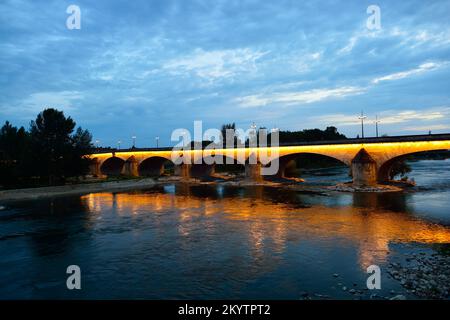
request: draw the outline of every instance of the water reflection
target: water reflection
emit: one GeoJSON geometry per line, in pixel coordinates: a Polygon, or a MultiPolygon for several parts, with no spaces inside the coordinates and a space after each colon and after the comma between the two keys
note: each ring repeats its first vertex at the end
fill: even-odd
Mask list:
{"type": "Polygon", "coordinates": [[[165,219],[157,217],[170,214],[176,218],[176,229],[180,237],[190,240],[181,242],[184,250],[194,250],[198,241],[208,241],[222,232],[247,244],[252,258],[252,263],[259,265],[264,261],[271,264],[275,262],[274,257],[285,252],[288,243],[305,243],[314,241],[319,249],[326,250],[342,245],[356,248],[360,267],[364,269],[369,265],[384,263],[390,251],[389,245],[395,243],[450,243],[450,230],[446,227],[428,222],[412,215],[406,201],[408,195],[395,193],[387,194],[366,194],[340,195],[333,205],[319,205],[326,197],[295,192],[283,189],[262,187],[236,188],[238,187],[196,186],[179,184],[170,186],[161,187],[143,192],[114,194],[108,193],[91,194],[81,198],[92,213],[91,219],[108,212],[122,216],[140,216],[144,226],[146,219],[151,219],[152,224],[165,223],[165,219]]]}
{"type": "MultiPolygon", "coordinates": [[[[298,299],[301,291],[318,292],[338,298],[350,298],[336,283],[357,283],[364,287],[367,275],[364,268],[371,264],[377,264],[383,269],[383,263],[393,261],[405,252],[418,252],[423,247],[443,254],[446,246],[439,246],[450,242],[450,218],[448,211],[450,162],[426,162],[414,163],[414,176],[420,188],[404,193],[335,193],[328,196],[296,192],[288,189],[263,187],[233,187],[222,185],[199,185],[171,184],[140,191],[124,193],[102,193],[56,199],[14,203],[0,213],[0,298],[129,298],[172,299],[176,298],[201,299],[277,298],[298,299]],[[83,272],[83,290],[76,292],[65,289],[66,269],[69,264],[79,264],[83,272]],[[333,277],[334,272],[340,274],[339,280],[333,277]]],[[[397,283],[385,276],[382,281],[384,290],[400,290],[397,283]]],[[[319,176],[322,182],[328,185],[327,176],[319,176]]]]}

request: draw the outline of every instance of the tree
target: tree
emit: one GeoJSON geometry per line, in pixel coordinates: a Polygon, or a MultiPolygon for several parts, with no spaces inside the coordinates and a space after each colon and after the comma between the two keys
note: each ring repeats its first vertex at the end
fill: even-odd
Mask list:
{"type": "Polygon", "coordinates": [[[237,144],[237,140],[238,138],[235,131],[236,127],[235,123],[228,123],[230,124],[226,124],[222,125],[221,130],[222,137],[220,142],[223,147],[230,146],[236,146],[237,144]],[[227,131],[229,132],[228,137],[227,135],[227,131]]]}
{"type": "Polygon", "coordinates": [[[26,155],[25,154],[28,149],[28,140],[29,136],[23,127],[18,129],[14,127],[7,121],[0,130],[0,184],[6,186],[15,186],[18,182],[19,173],[24,172],[23,160],[26,155]]]}
{"type": "Polygon", "coordinates": [[[403,160],[399,160],[394,162],[389,173],[389,177],[391,181],[392,180],[398,175],[401,177],[406,179],[407,178],[406,175],[407,173],[411,172],[411,167],[403,160]]]}
{"type": "Polygon", "coordinates": [[[92,146],[91,142],[92,140],[92,136],[88,130],[84,130],[80,127],[78,127],[75,133],[71,138],[72,146],[72,151],[70,152],[70,156],[65,163],[64,173],[69,176],[74,176],[83,175],[87,173],[89,168],[90,160],[84,157],[84,155],[88,154],[92,146]]]}
{"type": "Polygon", "coordinates": [[[70,116],[66,118],[63,112],[50,108],[39,113],[35,121],[32,121],[30,125],[30,132],[33,156],[35,160],[34,173],[42,178],[48,178],[49,185],[58,182],[62,182],[67,176],[77,176],[85,173],[88,167],[88,161],[82,157],[91,147],[91,141],[92,137],[89,132],[80,128],[72,135],[76,124],[70,116]]]}
{"type": "Polygon", "coordinates": [[[336,127],[330,126],[324,130],[316,129],[307,129],[300,131],[279,131],[279,137],[280,143],[287,143],[306,142],[317,141],[334,140],[338,140],[347,139],[345,135],[339,133],[336,127]]]}

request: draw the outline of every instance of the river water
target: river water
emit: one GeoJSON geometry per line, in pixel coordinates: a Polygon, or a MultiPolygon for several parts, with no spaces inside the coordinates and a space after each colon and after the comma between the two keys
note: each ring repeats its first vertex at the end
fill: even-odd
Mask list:
{"type": "MultiPolygon", "coordinates": [[[[418,186],[402,193],[333,193],[325,194],[303,193],[276,187],[168,184],[141,191],[91,194],[81,196],[9,203],[0,212],[0,299],[89,298],[214,299],[299,299],[306,295],[313,298],[368,299],[375,291],[366,289],[367,267],[374,264],[381,268],[381,290],[375,290],[378,296],[402,294],[410,298],[416,297],[386,273],[387,266],[408,254],[421,252],[445,254],[450,243],[450,160],[412,162],[412,174],[418,186]],[[77,264],[81,269],[81,290],[67,290],[66,285],[66,267],[77,264]],[[360,291],[359,295],[348,293],[351,288],[360,291]]],[[[303,176],[309,184],[318,185],[348,181],[346,169],[337,168],[313,172],[303,176]]]]}

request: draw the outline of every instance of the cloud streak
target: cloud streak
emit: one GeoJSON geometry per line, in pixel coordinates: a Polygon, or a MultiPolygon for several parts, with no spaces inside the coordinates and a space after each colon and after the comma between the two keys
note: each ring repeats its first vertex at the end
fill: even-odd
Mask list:
{"type": "Polygon", "coordinates": [[[449,63],[445,62],[428,62],[420,65],[416,68],[405,71],[394,73],[384,76],[373,79],[372,82],[373,84],[377,84],[381,82],[388,81],[398,80],[425,73],[433,71],[441,68],[447,65],[449,63]]]}
{"type": "Polygon", "coordinates": [[[256,95],[252,95],[241,97],[235,99],[239,106],[246,108],[255,107],[259,107],[271,104],[298,105],[314,103],[326,100],[343,98],[349,96],[361,94],[365,92],[365,89],[360,87],[338,87],[340,88],[326,89],[317,89],[295,92],[277,92],[268,94],[256,95]]]}
{"type": "Polygon", "coordinates": [[[243,48],[229,50],[220,50],[206,51],[202,49],[196,49],[195,52],[187,56],[171,60],[165,63],[162,68],[168,70],[171,74],[178,75],[194,75],[204,79],[209,82],[213,82],[220,79],[228,79],[236,77],[241,74],[257,71],[256,61],[269,53],[243,48]]]}
{"type": "MultiPolygon", "coordinates": [[[[418,121],[425,122],[423,121],[450,120],[450,107],[439,107],[437,108],[430,108],[422,110],[405,110],[401,111],[391,110],[382,111],[378,113],[378,118],[382,124],[399,124],[412,121],[418,121]]],[[[355,114],[334,114],[323,116],[312,117],[311,120],[324,124],[333,124],[341,126],[349,126],[360,125],[360,120],[356,117],[359,115],[355,114]]],[[[368,122],[375,120],[374,116],[365,120],[368,122]]]]}

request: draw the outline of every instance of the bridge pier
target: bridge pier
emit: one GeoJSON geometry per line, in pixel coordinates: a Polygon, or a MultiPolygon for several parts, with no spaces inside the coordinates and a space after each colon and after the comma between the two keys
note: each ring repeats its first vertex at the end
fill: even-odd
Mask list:
{"type": "Polygon", "coordinates": [[[206,164],[180,164],[182,165],[177,165],[175,168],[175,174],[185,179],[196,178],[203,178],[208,177],[214,174],[215,172],[215,168],[214,164],[210,165],[206,164]]]}
{"type": "Polygon", "coordinates": [[[179,165],[176,165],[174,171],[175,171],[175,175],[180,176],[184,179],[189,179],[191,176],[191,164],[183,164],[179,165]]]}
{"type": "Polygon", "coordinates": [[[353,179],[353,184],[356,186],[366,186],[375,185],[377,182],[377,164],[375,160],[370,156],[363,147],[357,154],[351,163],[351,171],[353,179]]]}
{"type": "Polygon", "coordinates": [[[100,162],[95,158],[96,159],[92,159],[89,165],[89,171],[91,175],[95,177],[99,177],[103,174],[101,174],[100,166],[100,162]]]}
{"type": "Polygon", "coordinates": [[[139,176],[138,168],[138,164],[137,160],[133,157],[132,157],[125,162],[121,173],[126,176],[130,176],[137,177],[139,176]]]}
{"type": "Polygon", "coordinates": [[[215,165],[213,164],[207,164],[201,163],[203,164],[195,164],[191,166],[191,177],[199,178],[203,178],[211,176],[215,173],[215,165]]]}
{"type": "Polygon", "coordinates": [[[260,182],[263,181],[263,178],[261,174],[261,168],[262,166],[260,162],[256,163],[258,164],[248,164],[250,163],[245,164],[245,177],[248,181],[249,180],[256,182],[260,182]]]}

